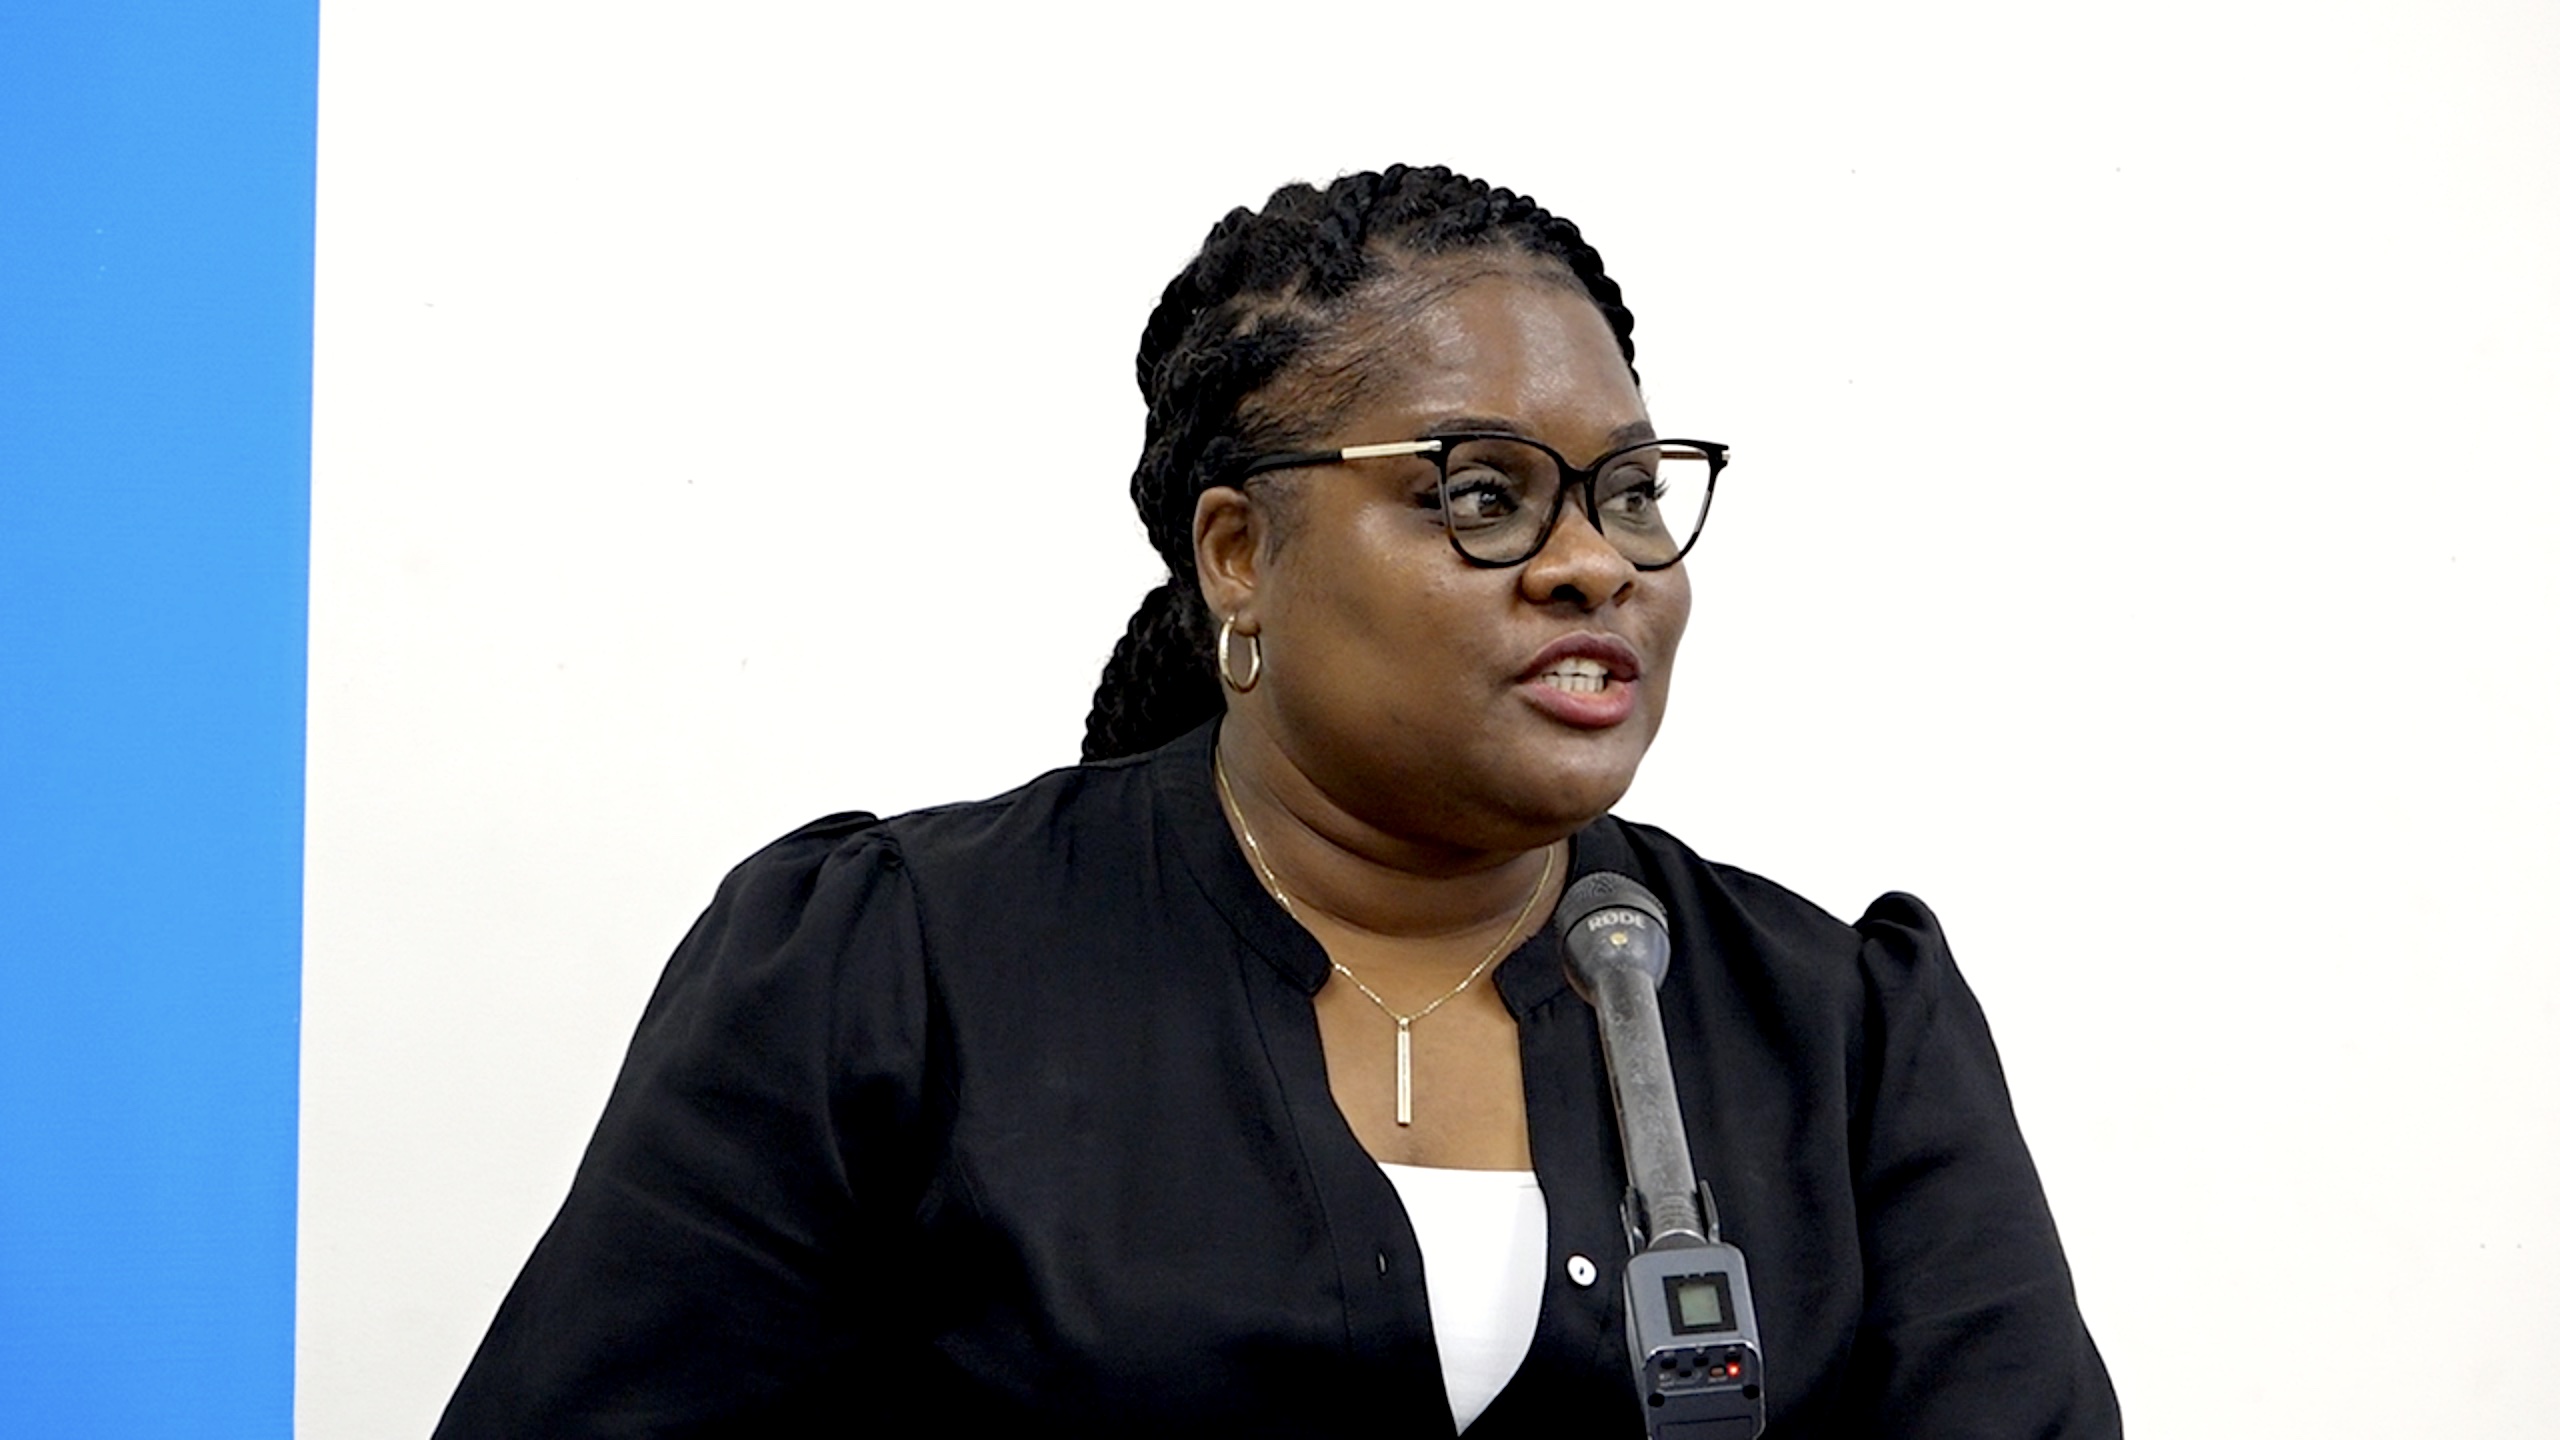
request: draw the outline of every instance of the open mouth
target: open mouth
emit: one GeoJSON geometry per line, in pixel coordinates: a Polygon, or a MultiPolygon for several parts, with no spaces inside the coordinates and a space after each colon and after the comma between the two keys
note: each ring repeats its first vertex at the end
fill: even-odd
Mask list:
{"type": "Polygon", "coordinates": [[[1557,638],[1530,660],[1519,674],[1520,694],[1537,710],[1569,727],[1603,731],[1625,722],[1635,711],[1644,666],[1634,648],[1618,637],[1598,632],[1583,632],[1557,638]]]}
{"type": "Polygon", "coordinates": [[[1537,676],[1537,683],[1571,694],[1599,694],[1606,688],[1610,678],[1608,668],[1598,660],[1587,657],[1576,656],[1558,659],[1537,676]]]}

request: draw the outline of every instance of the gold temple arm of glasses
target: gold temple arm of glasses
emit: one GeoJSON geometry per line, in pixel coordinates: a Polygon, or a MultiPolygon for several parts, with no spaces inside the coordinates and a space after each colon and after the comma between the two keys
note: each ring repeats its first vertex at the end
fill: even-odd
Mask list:
{"type": "Polygon", "coordinates": [[[1383,443],[1344,447],[1338,453],[1345,462],[1360,459],[1416,455],[1440,451],[1443,442],[1434,440],[1383,443]]]}

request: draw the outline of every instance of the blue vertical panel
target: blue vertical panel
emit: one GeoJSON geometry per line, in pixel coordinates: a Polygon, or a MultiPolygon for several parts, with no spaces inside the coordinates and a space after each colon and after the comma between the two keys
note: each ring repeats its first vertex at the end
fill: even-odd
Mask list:
{"type": "Polygon", "coordinates": [[[284,1436],[290,1429],[291,1389],[316,4],[21,0],[0,7],[0,1436],[284,1436]]]}

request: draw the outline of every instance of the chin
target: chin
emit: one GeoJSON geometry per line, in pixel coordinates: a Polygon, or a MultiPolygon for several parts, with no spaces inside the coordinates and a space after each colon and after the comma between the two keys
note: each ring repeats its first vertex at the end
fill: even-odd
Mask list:
{"type": "Polygon", "coordinates": [[[1523,823],[1556,838],[1579,830],[1609,811],[1632,786],[1643,751],[1640,746],[1632,757],[1596,747],[1576,756],[1568,752],[1581,747],[1558,747],[1567,752],[1553,757],[1556,762],[1543,769],[1534,783],[1517,794],[1518,807],[1515,813],[1523,823]]]}

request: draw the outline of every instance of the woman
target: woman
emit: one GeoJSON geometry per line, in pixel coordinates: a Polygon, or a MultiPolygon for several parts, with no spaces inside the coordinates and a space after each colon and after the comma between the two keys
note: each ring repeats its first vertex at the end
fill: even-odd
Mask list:
{"type": "Polygon", "coordinates": [[[1148,440],[1131,488],[1171,578],[1144,603],[1103,678],[1081,765],[996,800],[889,819],[840,815],[785,838],[737,870],[668,967],[566,1206],[529,1263],[447,1413],[441,1434],[974,1433],[1558,1436],[1641,1433],[1617,1312],[1623,1182],[1592,1014],[1567,988],[1545,920],[1573,877],[1618,870],[1663,898],[1679,950],[1661,1001],[1698,1163],[1751,1267],[1767,1368],[1769,1436],[2115,1435],[2118,1423],[1980,1017],[1922,906],[1891,895],[1845,927],[1789,893],[1610,816],[1659,725],[1690,597],[1681,561],[1723,460],[1720,446],[1655,438],[1632,368],[1631,316],[1579,232],[1523,198],[1441,170],[1396,168],[1231,213],[1162,298],[1138,354],[1148,440]]]}

